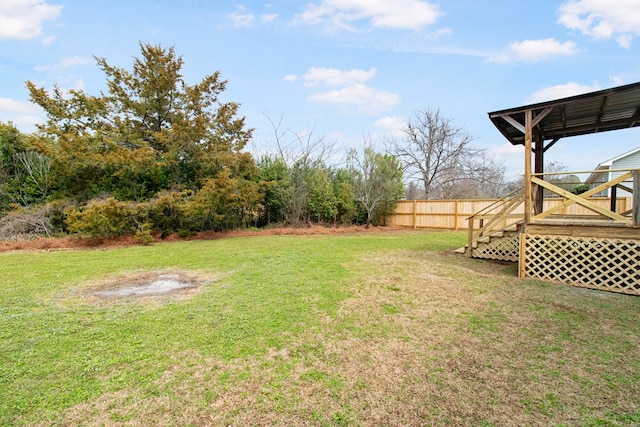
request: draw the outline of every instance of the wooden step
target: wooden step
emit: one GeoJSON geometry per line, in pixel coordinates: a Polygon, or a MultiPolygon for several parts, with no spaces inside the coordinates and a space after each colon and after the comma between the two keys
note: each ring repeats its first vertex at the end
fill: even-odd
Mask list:
{"type": "Polygon", "coordinates": [[[511,232],[519,231],[519,225],[518,223],[514,223],[504,228],[504,231],[511,232]]]}
{"type": "Polygon", "coordinates": [[[465,254],[467,252],[468,246],[464,246],[464,247],[459,248],[454,251],[456,253],[461,254],[465,254]]]}

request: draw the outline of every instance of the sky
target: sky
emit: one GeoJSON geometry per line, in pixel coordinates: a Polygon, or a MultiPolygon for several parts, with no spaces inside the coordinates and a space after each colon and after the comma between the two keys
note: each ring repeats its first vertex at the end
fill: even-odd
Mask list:
{"type": "MultiPolygon", "coordinates": [[[[436,111],[475,138],[474,145],[485,149],[506,168],[508,178],[516,177],[524,170],[524,147],[510,145],[489,120],[486,113],[640,81],[640,0],[541,0],[534,2],[519,0],[275,0],[271,1],[181,0],[0,0],[0,122],[10,121],[27,134],[46,119],[44,113],[31,102],[24,83],[28,80],[43,88],[80,89],[95,96],[106,89],[104,73],[96,66],[95,57],[105,58],[110,65],[131,69],[142,43],[172,47],[184,60],[183,77],[190,85],[217,71],[229,82],[221,100],[241,103],[239,113],[255,131],[249,149],[258,154],[273,150],[277,126],[284,142],[295,139],[322,140],[342,149],[362,147],[366,140],[381,151],[388,140],[402,138],[405,124],[422,111],[436,111]]],[[[570,170],[592,170],[601,162],[640,146],[640,128],[560,140],[546,155],[544,160],[562,163],[570,170]]]]}

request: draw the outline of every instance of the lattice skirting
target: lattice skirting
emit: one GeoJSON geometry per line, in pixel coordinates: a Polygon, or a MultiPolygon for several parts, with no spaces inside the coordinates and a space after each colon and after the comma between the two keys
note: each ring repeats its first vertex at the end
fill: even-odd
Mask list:
{"type": "Polygon", "coordinates": [[[476,258],[499,260],[517,262],[519,254],[519,232],[510,232],[501,237],[493,237],[490,242],[477,244],[477,248],[474,248],[471,255],[476,258]]]}
{"type": "Polygon", "coordinates": [[[520,276],[536,278],[590,288],[630,294],[640,295],[640,241],[609,238],[585,238],[566,236],[521,234],[521,245],[520,276]]]}

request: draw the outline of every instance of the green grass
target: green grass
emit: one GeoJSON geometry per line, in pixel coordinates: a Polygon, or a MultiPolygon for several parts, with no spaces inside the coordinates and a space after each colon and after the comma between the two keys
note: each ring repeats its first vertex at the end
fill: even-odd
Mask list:
{"type": "Polygon", "coordinates": [[[172,243],[104,250],[0,253],[0,425],[283,425],[499,425],[510,424],[583,425],[634,425],[640,418],[640,333],[639,298],[515,278],[515,267],[452,255],[449,251],[464,244],[465,234],[406,231],[327,236],[266,236],[172,243]],[[213,278],[198,292],[187,298],[133,299],[100,302],[88,290],[109,277],[162,269],[187,270],[213,278]]]}

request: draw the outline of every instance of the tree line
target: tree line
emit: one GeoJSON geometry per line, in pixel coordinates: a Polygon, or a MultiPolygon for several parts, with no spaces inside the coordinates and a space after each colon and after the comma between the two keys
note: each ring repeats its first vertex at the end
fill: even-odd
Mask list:
{"type": "Polygon", "coordinates": [[[31,134],[22,134],[12,123],[0,123],[0,236],[5,238],[24,233],[74,233],[93,236],[112,236],[134,233],[142,241],[150,241],[153,234],[190,233],[207,230],[225,230],[249,226],[262,227],[274,224],[377,224],[393,211],[405,188],[403,176],[420,175],[425,196],[473,181],[482,182],[473,165],[463,165],[470,160],[482,163],[481,150],[471,149],[469,137],[457,138],[463,132],[454,128],[436,112],[423,112],[416,116],[423,120],[435,118],[436,123],[427,124],[445,133],[429,141],[430,135],[423,122],[406,126],[407,138],[404,144],[394,141],[386,152],[377,152],[368,142],[359,150],[350,149],[342,166],[331,165],[325,141],[295,134],[290,139],[275,126],[276,150],[255,157],[245,149],[252,138],[252,131],[238,114],[239,104],[220,100],[227,84],[218,71],[191,85],[184,81],[182,74],[183,60],[173,49],[141,43],[141,57],[135,58],[131,70],[110,65],[105,58],[95,58],[106,79],[106,92],[96,96],[77,90],[64,91],[56,85],[50,92],[28,81],[27,86],[31,100],[46,112],[46,120],[31,134]],[[455,176],[457,167],[468,172],[455,176]]]}

